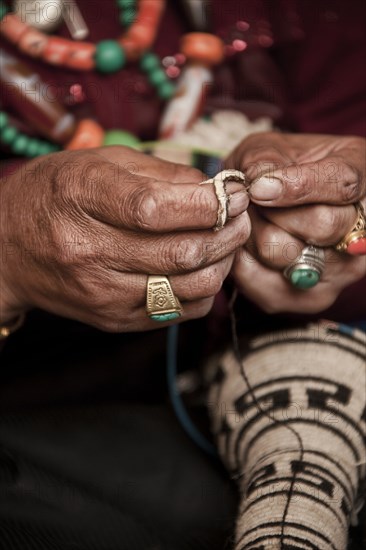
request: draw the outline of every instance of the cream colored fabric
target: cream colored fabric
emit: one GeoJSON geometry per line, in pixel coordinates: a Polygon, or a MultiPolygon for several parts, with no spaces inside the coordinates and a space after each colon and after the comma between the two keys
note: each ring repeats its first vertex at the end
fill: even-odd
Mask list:
{"type": "Polygon", "coordinates": [[[211,363],[208,370],[211,383],[209,406],[220,455],[239,485],[242,497],[237,521],[235,550],[295,549],[318,550],[346,550],[348,527],[360,506],[366,469],[366,366],[364,333],[357,331],[351,336],[339,333],[333,326],[320,324],[285,333],[269,334],[253,341],[242,350],[243,360],[240,365],[231,350],[211,363]],[[245,380],[245,375],[253,390],[253,394],[245,380]]]}

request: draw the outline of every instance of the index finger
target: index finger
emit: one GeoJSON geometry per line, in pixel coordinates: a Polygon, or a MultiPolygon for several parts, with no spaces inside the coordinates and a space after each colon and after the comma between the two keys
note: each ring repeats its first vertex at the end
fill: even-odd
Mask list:
{"type": "MultiPolygon", "coordinates": [[[[201,186],[196,183],[173,183],[144,176],[137,176],[113,163],[102,159],[97,164],[93,156],[93,162],[88,171],[84,170],[80,178],[82,182],[78,203],[88,214],[98,220],[116,227],[137,231],[158,232],[170,232],[179,230],[204,229],[213,228],[216,224],[218,212],[218,201],[212,185],[205,185],[201,186]]],[[[226,185],[227,192],[231,197],[229,205],[229,217],[236,217],[245,211],[249,202],[248,194],[241,183],[233,182],[226,185]]]]}

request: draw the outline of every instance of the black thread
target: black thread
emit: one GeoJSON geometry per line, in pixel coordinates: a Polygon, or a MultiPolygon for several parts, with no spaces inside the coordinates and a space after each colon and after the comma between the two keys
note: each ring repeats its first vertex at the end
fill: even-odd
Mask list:
{"type": "MultiPolygon", "coordinates": [[[[238,363],[242,377],[248,389],[250,395],[259,412],[268,418],[275,424],[283,426],[293,434],[297,440],[299,447],[299,462],[303,462],[304,452],[304,448],[303,441],[299,433],[292,427],[286,424],[286,420],[279,420],[273,417],[264,410],[255,395],[244,366],[244,362],[241,355],[237,330],[237,325],[234,307],[238,294],[237,288],[235,289],[231,297],[229,304],[233,349],[234,355],[238,363]]],[[[280,545],[281,550],[284,550],[284,533],[286,520],[293,495],[297,474],[297,469],[294,468],[285,507],[281,521],[280,545]]]]}

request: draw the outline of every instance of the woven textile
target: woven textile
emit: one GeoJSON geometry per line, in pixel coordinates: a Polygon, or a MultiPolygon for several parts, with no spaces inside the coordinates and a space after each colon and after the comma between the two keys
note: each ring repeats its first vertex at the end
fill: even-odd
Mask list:
{"type": "Polygon", "coordinates": [[[210,364],[208,370],[210,382],[209,405],[213,428],[222,459],[240,486],[241,503],[236,526],[236,550],[298,549],[311,550],[346,550],[349,524],[356,518],[364,496],[366,461],[365,435],[366,431],[366,377],[365,334],[360,331],[341,330],[333,324],[321,323],[304,328],[266,335],[242,346],[242,362],[230,350],[210,364]]]}

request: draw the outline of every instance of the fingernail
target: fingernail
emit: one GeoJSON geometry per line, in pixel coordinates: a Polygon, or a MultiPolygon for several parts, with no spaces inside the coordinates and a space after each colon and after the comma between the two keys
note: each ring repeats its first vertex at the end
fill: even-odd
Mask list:
{"type": "Polygon", "coordinates": [[[251,197],[256,200],[261,201],[267,201],[274,200],[280,197],[282,193],[282,183],[280,179],[273,177],[265,176],[261,176],[258,180],[254,181],[250,187],[249,192],[251,197]]]}
{"type": "Polygon", "coordinates": [[[249,197],[245,189],[235,193],[230,196],[228,208],[228,213],[229,217],[233,217],[237,216],[242,213],[247,209],[249,202],[249,197]]]}

